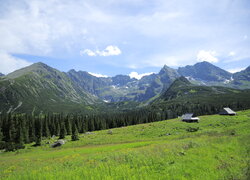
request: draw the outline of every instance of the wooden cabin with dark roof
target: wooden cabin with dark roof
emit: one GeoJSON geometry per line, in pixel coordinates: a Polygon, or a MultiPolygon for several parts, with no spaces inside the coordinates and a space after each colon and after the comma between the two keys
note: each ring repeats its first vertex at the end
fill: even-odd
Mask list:
{"type": "Polygon", "coordinates": [[[182,114],[182,118],[181,116],[183,122],[193,123],[194,122],[198,123],[199,119],[198,117],[194,117],[194,114],[192,113],[187,113],[183,115],[182,114]]]}

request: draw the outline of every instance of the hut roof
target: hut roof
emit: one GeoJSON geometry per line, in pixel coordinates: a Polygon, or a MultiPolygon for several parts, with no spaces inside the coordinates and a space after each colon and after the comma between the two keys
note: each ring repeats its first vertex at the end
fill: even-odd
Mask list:
{"type": "Polygon", "coordinates": [[[182,121],[187,122],[198,122],[199,118],[198,117],[194,117],[194,113],[187,113],[182,116],[182,121]]]}
{"type": "Polygon", "coordinates": [[[193,113],[187,113],[183,115],[182,118],[183,119],[191,119],[193,117],[193,113]]]}
{"type": "Polygon", "coordinates": [[[227,107],[228,108],[222,108],[228,113],[235,113],[233,110],[227,107]]]}

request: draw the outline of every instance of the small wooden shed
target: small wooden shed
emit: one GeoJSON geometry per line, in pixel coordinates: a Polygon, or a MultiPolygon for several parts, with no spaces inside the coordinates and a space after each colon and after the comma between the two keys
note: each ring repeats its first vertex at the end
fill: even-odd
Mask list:
{"type": "Polygon", "coordinates": [[[236,115],[236,112],[235,112],[231,109],[228,107],[224,108],[223,109],[223,110],[218,113],[221,115],[236,115]]]}
{"type": "Polygon", "coordinates": [[[182,117],[182,121],[186,122],[191,123],[195,122],[198,123],[199,119],[198,117],[194,117],[194,114],[192,113],[187,113],[183,115],[182,115],[181,119],[182,117]]]}

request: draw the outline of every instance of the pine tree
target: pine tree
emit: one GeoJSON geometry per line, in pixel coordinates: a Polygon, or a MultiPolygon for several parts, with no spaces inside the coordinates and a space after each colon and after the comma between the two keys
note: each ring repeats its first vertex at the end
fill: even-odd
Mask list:
{"type": "Polygon", "coordinates": [[[72,127],[72,137],[71,135],[72,141],[74,141],[79,140],[77,127],[76,126],[75,122],[73,122],[72,127]]]}
{"type": "Polygon", "coordinates": [[[52,135],[56,135],[56,128],[55,121],[55,117],[53,116],[51,120],[50,129],[51,136],[52,135]]]}
{"type": "Polygon", "coordinates": [[[0,126],[0,143],[3,139],[3,136],[2,129],[0,126]]]}
{"type": "Polygon", "coordinates": [[[60,132],[59,139],[64,139],[66,134],[66,130],[64,122],[63,124],[62,122],[60,132]]]}
{"type": "Polygon", "coordinates": [[[43,127],[43,136],[46,137],[50,137],[50,133],[48,125],[48,119],[46,115],[44,120],[43,127]]]}
{"type": "Polygon", "coordinates": [[[88,120],[88,116],[86,116],[83,121],[82,124],[83,128],[83,132],[85,132],[89,130],[88,123],[89,125],[88,120]]]}
{"type": "Polygon", "coordinates": [[[3,142],[3,137],[2,128],[0,126],[0,149],[4,149],[5,145],[4,140],[3,142]]]}
{"type": "Polygon", "coordinates": [[[5,139],[5,144],[4,144],[6,152],[7,151],[13,151],[17,148],[15,146],[16,130],[16,116],[13,116],[9,113],[7,116],[8,121],[8,125],[7,132],[5,139]]]}
{"type": "Polygon", "coordinates": [[[16,117],[14,115],[14,117],[10,115],[8,115],[10,119],[9,120],[8,129],[8,133],[6,138],[6,142],[14,142],[14,140],[16,136],[15,121],[16,117]]]}
{"type": "Polygon", "coordinates": [[[22,127],[22,131],[24,138],[24,143],[29,143],[30,142],[29,133],[29,127],[27,119],[28,119],[26,114],[24,115],[22,115],[22,121],[23,123],[22,127]]]}
{"type": "Polygon", "coordinates": [[[35,146],[40,146],[41,145],[42,135],[42,123],[40,118],[36,118],[35,121],[35,146]]]}
{"type": "Polygon", "coordinates": [[[73,115],[68,115],[66,118],[65,126],[67,134],[67,135],[71,135],[72,134],[72,130],[71,123],[73,120],[73,115]]]}
{"type": "Polygon", "coordinates": [[[18,120],[18,124],[17,131],[15,139],[15,145],[16,149],[21,149],[25,147],[24,144],[24,136],[23,131],[22,120],[20,117],[18,120]]]}
{"type": "Polygon", "coordinates": [[[55,135],[58,136],[60,135],[60,127],[61,129],[60,124],[58,119],[56,122],[56,130],[55,135]]]}
{"type": "Polygon", "coordinates": [[[29,129],[28,127],[29,138],[29,142],[34,142],[36,138],[35,137],[35,126],[34,117],[32,116],[33,117],[28,117],[28,125],[29,129]]]}

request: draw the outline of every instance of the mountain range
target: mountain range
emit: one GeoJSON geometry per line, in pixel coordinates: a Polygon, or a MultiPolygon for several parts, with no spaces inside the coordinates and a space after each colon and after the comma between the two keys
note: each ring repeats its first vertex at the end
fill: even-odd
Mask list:
{"type": "Polygon", "coordinates": [[[160,72],[145,76],[140,79],[131,78],[126,75],[119,75],[112,77],[96,77],[85,71],[76,71],[73,69],[67,72],[62,72],[42,63],[36,63],[8,74],[0,76],[0,107],[1,111],[26,111],[30,112],[39,111],[50,111],[54,112],[63,111],[73,112],[78,111],[94,110],[105,108],[107,102],[115,103],[132,101],[142,104],[148,104],[169,93],[170,87],[174,87],[172,83],[176,80],[182,79],[186,87],[195,85],[198,87],[203,87],[209,91],[214,90],[208,86],[220,86],[241,89],[246,89],[250,88],[250,66],[244,70],[233,74],[226,71],[207,62],[201,62],[191,66],[187,66],[176,69],[171,68],[165,65],[160,72]]]}
{"type": "Polygon", "coordinates": [[[233,74],[211,64],[207,62],[201,62],[191,66],[180,67],[176,70],[165,65],[160,71],[161,72],[145,76],[140,79],[131,78],[126,75],[118,75],[114,77],[102,78],[104,77],[96,77],[84,71],[79,71],[71,70],[67,73],[72,80],[76,82],[79,86],[83,87],[86,91],[98,97],[106,102],[133,101],[142,102],[147,101],[154,97],[158,95],[163,91],[167,89],[175,79],[181,76],[185,76],[188,80],[195,84],[199,85],[214,86],[214,85],[219,86],[231,87],[239,89],[243,89],[250,88],[250,67],[243,71],[233,74]]]}

